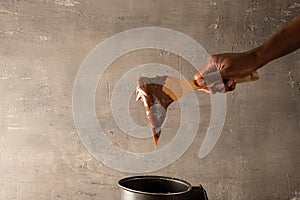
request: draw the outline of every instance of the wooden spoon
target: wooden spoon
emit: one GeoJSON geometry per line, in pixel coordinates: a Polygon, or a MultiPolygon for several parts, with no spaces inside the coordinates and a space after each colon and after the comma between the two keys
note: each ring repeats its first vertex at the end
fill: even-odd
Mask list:
{"type": "MultiPolygon", "coordinates": [[[[147,118],[151,126],[154,140],[154,144],[156,148],[159,137],[161,133],[161,127],[166,117],[167,108],[170,104],[189,92],[193,90],[197,90],[206,88],[210,85],[207,85],[201,87],[197,85],[195,80],[186,80],[170,76],[159,76],[151,78],[145,77],[140,77],[138,81],[136,92],[137,97],[136,100],[141,100],[144,104],[145,109],[147,118]]],[[[254,73],[244,78],[236,80],[237,83],[249,82],[258,80],[259,76],[257,72],[254,73]]]]}

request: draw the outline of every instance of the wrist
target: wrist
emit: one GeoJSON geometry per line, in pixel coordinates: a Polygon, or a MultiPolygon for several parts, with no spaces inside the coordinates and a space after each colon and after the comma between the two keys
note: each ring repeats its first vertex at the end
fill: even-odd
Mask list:
{"type": "Polygon", "coordinates": [[[254,62],[253,64],[254,70],[256,70],[260,68],[264,65],[268,63],[269,61],[267,59],[265,49],[263,45],[262,45],[258,47],[249,51],[250,55],[251,55],[254,62]]]}

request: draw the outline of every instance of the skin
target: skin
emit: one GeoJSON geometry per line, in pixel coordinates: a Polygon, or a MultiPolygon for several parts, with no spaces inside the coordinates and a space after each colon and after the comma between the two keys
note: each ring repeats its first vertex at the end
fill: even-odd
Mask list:
{"type": "Polygon", "coordinates": [[[278,32],[271,37],[261,45],[256,48],[250,50],[246,52],[238,53],[226,53],[214,55],[213,54],[207,63],[195,76],[196,83],[200,86],[202,86],[206,84],[203,77],[204,76],[212,72],[217,70],[219,71],[224,83],[217,82],[202,90],[202,91],[210,93],[221,92],[225,92],[234,90],[236,85],[235,80],[245,77],[249,75],[269,62],[292,52],[300,48],[300,15],[298,17],[278,32]]]}

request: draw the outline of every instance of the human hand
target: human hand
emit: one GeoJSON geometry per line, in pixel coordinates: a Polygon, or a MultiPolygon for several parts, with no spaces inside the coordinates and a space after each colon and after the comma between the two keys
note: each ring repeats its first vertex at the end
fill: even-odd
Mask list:
{"type": "Polygon", "coordinates": [[[196,83],[200,86],[208,85],[204,89],[200,89],[200,90],[208,93],[225,92],[234,90],[236,85],[236,80],[243,78],[251,74],[261,66],[258,63],[258,57],[256,52],[254,48],[254,50],[248,52],[240,53],[227,53],[214,55],[209,59],[207,63],[195,76],[196,83]]]}

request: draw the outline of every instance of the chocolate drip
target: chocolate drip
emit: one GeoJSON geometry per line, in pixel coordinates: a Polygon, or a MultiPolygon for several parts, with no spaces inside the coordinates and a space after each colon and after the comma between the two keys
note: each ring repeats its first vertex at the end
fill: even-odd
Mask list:
{"type": "Polygon", "coordinates": [[[144,104],[146,112],[147,118],[152,128],[152,132],[154,140],[154,144],[156,147],[161,131],[161,127],[166,117],[166,112],[169,105],[174,101],[169,95],[164,92],[163,87],[168,76],[158,76],[153,78],[144,77],[140,77],[137,84],[137,88],[136,92],[137,96],[137,100],[141,100],[144,104]]]}

